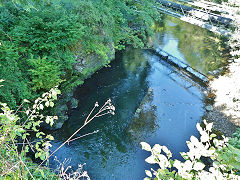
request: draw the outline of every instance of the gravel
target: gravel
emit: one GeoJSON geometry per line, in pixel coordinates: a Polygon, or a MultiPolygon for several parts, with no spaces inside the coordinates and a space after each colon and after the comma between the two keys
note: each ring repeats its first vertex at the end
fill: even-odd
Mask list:
{"type": "Polygon", "coordinates": [[[207,117],[211,120],[217,123],[215,123],[216,128],[223,132],[225,135],[225,133],[229,135],[230,131],[232,133],[237,128],[233,126],[240,126],[240,61],[235,61],[229,65],[229,71],[227,74],[220,76],[212,81],[210,82],[209,86],[216,96],[214,100],[215,100],[213,107],[214,107],[212,111],[207,112],[207,117]]]}

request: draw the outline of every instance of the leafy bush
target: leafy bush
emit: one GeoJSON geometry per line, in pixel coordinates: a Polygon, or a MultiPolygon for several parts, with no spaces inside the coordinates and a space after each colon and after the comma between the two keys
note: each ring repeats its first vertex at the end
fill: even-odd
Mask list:
{"type": "Polygon", "coordinates": [[[0,88],[0,98],[2,102],[8,103],[10,107],[15,107],[21,103],[23,99],[28,98],[28,99],[32,98],[31,92],[29,92],[29,88],[27,80],[24,78],[26,77],[21,70],[19,66],[19,56],[15,46],[11,42],[7,41],[2,41],[0,47],[0,78],[6,80],[1,83],[4,87],[5,88],[0,88]]]}
{"type": "Polygon", "coordinates": [[[33,90],[43,90],[48,91],[53,87],[59,85],[61,81],[60,76],[60,69],[57,63],[53,61],[48,60],[46,57],[41,58],[39,57],[38,59],[34,59],[34,58],[29,59],[29,63],[32,65],[33,69],[29,69],[32,81],[31,83],[33,86],[33,90]]]}
{"type": "Polygon", "coordinates": [[[2,101],[7,103],[10,107],[14,108],[21,103],[24,98],[31,99],[37,96],[47,90],[47,91],[59,84],[65,79],[71,78],[73,75],[73,70],[72,66],[74,62],[74,55],[69,51],[68,47],[77,42],[80,37],[81,31],[81,25],[78,21],[78,18],[72,14],[68,15],[63,8],[57,8],[54,6],[43,6],[40,12],[32,8],[28,11],[22,8],[20,4],[4,3],[0,13],[0,19],[5,19],[4,21],[0,21],[0,37],[5,40],[1,42],[0,46],[1,62],[0,60],[1,67],[0,74],[1,78],[5,80],[2,84],[6,87],[0,90],[0,95],[2,101]],[[9,17],[8,21],[5,17],[9,17]],[[35,90],[38,90],[37,95],[35,90]]]}
{"type": "Polygon", "coordinates": [[[76,43],[80,39],[82,32],[82,26],[78,20],[78,17],[72,14],[68,14],[63,8],[57,8],[53,6],[45,6],[38,10],[32,10],[29,12],[24,11],[24,12],[20,17],[20,22],[12,30],[9,34],[12,38],[15,43],[20,47],[23,52],[29,54],[29,53],[34,54],[40,55],[42,56],[51,55],[52,52],[56,53],[56,51],[60,49],[64,50],[71,45],[76,43]]]}
{"type": "Polygon", "coordinates": [[[9,2],[4,2],[4,7],[3,5],[2,7],[0,3],[0,30],[1,36],[3,32],[4,37],[8,31],[9,32],[12,28],[13,27],[18,23],[20,16],[21,18],[21,13],[23,9],[19,6],[16,4],[9,2]]]}
{"type": "Polygon", "coordinates": [[[239,149],[240,149],[240,128],[237,128],[236,132],[232,134],[234,135],[232,136],[234,137],[230,138],[229,143],[230,144],[235,147],[239,149]]]}
{"type": "MultiPolygon", "coordinates": [[[[45,106],[54,106],[53,101],[56,100],[57,96],[60,92],[60,91],[56,89],[52,89],[49,93],[44,93],[42,98],[37,98],[33,106],[24,111],[26,115],[23,121],[18,115],[23,103],[17,112],[12,111],[5,103],[1,103],[0,124],[0,155],[1,159],[0,164],[0,177],[8,179],[46,179],[53,178],[57,179],[57,175],[46,167],[38,167],[38,165],[33,163],[26,155],[30,150],[35,154],[35,158],[39,158],[42,160],[46,159],[49,155],[49,147],[51,146],[50,141],[54,139],[51,135],[41,132],[39,128],[41,123],[45,122],[53,126],[54,120],[58,118],[54,116],[45,116],[41,114],[41,112],[45,106]],[[30,141],[34,134],[36,138],[34,141],[30,141]]],[[[29,101],[25,100],[24,103],[29,103],[29,101]]]]}
{"type": "Polygon", "coordinates": [[[152,170],[153,172],[146,170],[147,177],[145,179],[185,179],[203,179],[201,180],[210,179],[239,179],[238,173],[240,169],[239,165],[240,163],[240,149],[235,148],[228,143],[228,138],[223,136],[217,138],[217,135],[210,132],[212,131],[213,123],[208,123],[204,119],[204,128],[202,128],[198,122],[197,128],[201,136],[199,141],[195,136],[191,136],[190,141],[186,141],[190,152],[185,153],[184,151],[181,155],[185,161],[183,162],[176,160],[171,160],[172,154],[167,147],[157,144],[152,147],[148,144],[144,142],[141,142],[142,148],[147,151],[151,151],[151,156],[146,159],[145,161],[151,164],[158,164],[161,168],[157,170],[152,170]],[[204,162],[208,161],[208,167],[204,162]],[[176,167],[177,171],[171,169],[176,167]]]}
{"type": "Polygon", "coordinates": [[[50,156],[51,158],[61,147],[85,136],[97,133],[99,130],[88,133],[83,136],[77,136],[78,132],[90,123],[94,119],[109,114],[114,115],[115,108],[112,104],[110,98],[100,107],[97,101],[96,102],[83,124],[64,142],[50,154],[49,150],[51,146],[51,141],[54,140],[54,137],[41,131],[39,126],[43,123],[48,123],[51,127],[58,118],[55,116],[49,116],[41,114],[46,107],[53,107],[55,101],[60,92],[57,88],[51,90],[47,93],[44,93],[41,98],[37,98],[32,106],[28,100],[24,100],[24,103],[29,103],[29,108],[25,109],[23,108],[23,104],[14,112],[4,103],[0,103],[1,110],[0,113],[0,179],[70,179],[85,179],[90,180],[90,179],[86,171],[83,171],[83,165],[79,165],[78,169],[74,172],[69,170],[72,168],[69,165],[69,159],[61,162],[55,158],[55,159],[59,164],[59,169],[51,170],[47,167],[50,156]],[[41,163],[38,165],[32,162],[30,158],[26,154],[30,152],[34,154],[35,158],[41,160],[41,163]],[[23,116],[19,116],[20,112],[26,114],[23,116]],[[20,119],[23,117],[23,120],[20,119]]]}
{"type": "Polygon", "coordinates": [[[98,67],[87,68],[84,72],[85,74],[76,72],[73,67],[77,55],[82,54],[86,56],[90,54],[96,54],[103,60],[99,64],[105,65],[109,62],[109,52],[113,48],[119,50],[124,48],[129,44],[135,47],[142,47],[147,44],[147,36],[154,32],[151,28],[152,22],[160,16],[154,7],[156,1],[150,0],[144,0],[138,1],[130,0],[98,0],[66,1],[62,0],[44,1],[33,0],[27,1],[15,0],[10,2],[2,1],[0,8],[0,31],[1,47],[0,51],[1,57],[1,79],[6,79],[5,84],[4,93],[0,92],[3,102],[7,102],[11,108],[15,108],[25,98],[31,98],[35,97],[59,84],[64,91],[71,89],[82,83],[87,74],[93,73],[98,67]],[[10,85],[9,80],[15,76],[16,83],[10,85]],[[6,58],[11,59],[6,64],[6,58]],[[12,75],[10,69],[14,71],[12,75]]]}

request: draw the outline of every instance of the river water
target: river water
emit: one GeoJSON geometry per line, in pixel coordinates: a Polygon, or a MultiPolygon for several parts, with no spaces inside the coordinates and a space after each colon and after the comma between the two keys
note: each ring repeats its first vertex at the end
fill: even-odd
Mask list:
{"type": "MultiPolygon", "coordinates": [[[[62,162],[66,159],[71,159],[70,164],[75,170],[79,164],[87,163],[84,167],[92,179],[101,180],[111,180],[115,179],[126,180],[139,180],[145,177],[145,169],[158,168],[148,164],[144,161],[150,154],[148,152],[141,150],[140,142],[143,141],[147,142],[151,145],[158,144],[167,146],[173,153],[173,157],[182,160],[178,152],[187,151],[187,147],[185,142],[190,139],[190,135],[199,136],[196,129],[196,123],[201,121],[204,111],[204,95],[200,83],[196,86],[185,76],[169,64],[163,61],[156,55],[147,50],[135,49],[127,48],[124,52],[118,53],[116,59],[107,67],[102,69],[85,81],[84,85],[77,89],[76,95],[79,100],[79,104],[77,108],[72,110],[69,121],[66,122],[62,128],[51,133],[55,138],[52,144],[51,150],[55,149],[59,146],[80,127],[97,100],[102,105],[109,97],[116,108],[115,115],[108,115],[95,119],[80,132],[77,136],[99,130],[98,134],[93,134],[72,142],[68,145],[63,146],[56,154],[58,160],[62,162]]],[[[210,33],[200,28],[187,24],[166,16],[162,24],[163,28],[155,27],[157,32],[155,37],[152,38],[154,45],[161,48],[197,69],[205,74],[209,71],[214,69],[209,63],[215,66],[218,62],[223,60],[220,48],[217,52],[215,48],[219,46],[218,39],[210,33]]],[[[55,169],[59,163],[52,158],[49,165],[55,169]]]]}

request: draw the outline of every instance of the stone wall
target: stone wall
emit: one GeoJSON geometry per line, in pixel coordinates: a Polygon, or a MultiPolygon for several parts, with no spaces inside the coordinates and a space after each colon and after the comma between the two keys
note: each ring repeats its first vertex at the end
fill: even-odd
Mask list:
{"type": "MultiPolygon", "coordinates": [[[[101,56],[95,53],[90,54],[88,55],[80,50],[77,52],[75,52],[76,56],[76,61],[73,67],[76,72],[80,74],[85,70],[93,69],[91,70],[93,71],[87,71],[87,78],[88,78],[97,71],[103,67],[110,61],[112,61],[115,57],[115,50],[113,46],[113,43],[106,44],[106,45],[109,49],[108,58],[104,60],[101,56]]],[[[75,98],[74,93],[77,87],[75,87],[72,92],[66,93],[62,92],[62,93],[58,101],[56,109],[56,114],[58,117],[58,119],[50,129],[53,130],[61,128],[63,126],[64,122],[68,120],[71,109],[77,108],[78,104],[78,100],[75,98]]]]}

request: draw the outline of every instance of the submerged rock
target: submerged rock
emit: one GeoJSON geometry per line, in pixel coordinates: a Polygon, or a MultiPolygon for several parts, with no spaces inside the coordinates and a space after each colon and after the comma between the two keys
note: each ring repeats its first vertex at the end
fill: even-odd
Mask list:
{"type": "Polygon", "coordinates": [[[204,108],[208,111],[212,111],[214,109],[213,106],[209,105],[204,108]]]}
{"type": "Polygon", "coordinates": [[[78,106],[78,102],[79,102],[76,98],[72,98],[70,102],[71,104],[71,109],[77,108],[78,106]]]}
{"type": "Polygon", "coordinates": [[[127,129],[128,134],[131,138],[136,139],[143,139],[143,133],[145,138],[149,132],[154,130],[154,127],[156,127],[155,122],[156,117],[155,113],[156,109],[156,106],[152,105],[153,95],[153,93],[152,88],[149,88],[147,93],[140,104],[135,113],[127,129]]]}

